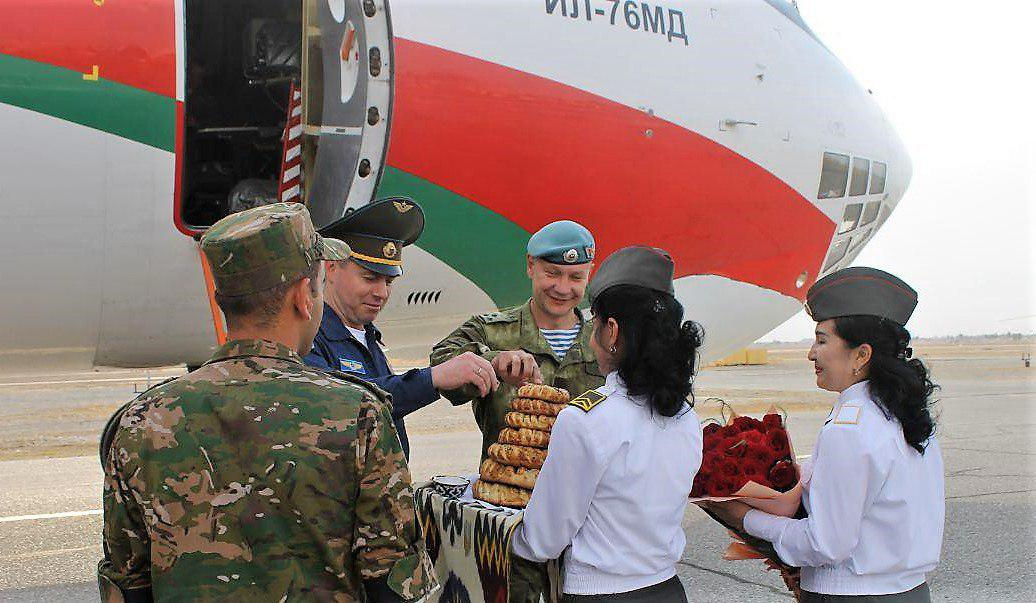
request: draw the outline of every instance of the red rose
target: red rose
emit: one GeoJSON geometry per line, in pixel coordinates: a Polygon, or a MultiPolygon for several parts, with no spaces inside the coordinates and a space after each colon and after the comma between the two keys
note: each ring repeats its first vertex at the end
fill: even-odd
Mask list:
{"type": "Polygon", "coordinates": [[[770,449],[778,459],[790,455],[790,446],[786,432],[783,430],[775,430],[767,433],[767,443],[770,449]]]}
{"type": "Polygon", "coordinates": [[[712,469],[716,476],[721,477],[733,477],[739,475],[739,470],[737,464],[730,459],[723,459],[716,464],[712,469]]]}
{"type": "Polygon", "coordinates": [[[750,459],[752,462],[765,467],[771,466],[776,459],[770,449],[767,445],[760,445],[758,446],[751,446],[746,456],[746,459],[750,459]]]}
{"type": "Polygon", "coordinates": [[[765,431],[769,431],[773,429],[777,429],[783,427],[783,421],[781,416],[775,413],[771,413],[764,416],[762,423],[765,431]]]}
{"type": "Polygon", "coordinates": [[[711,435],[717,432],[722,428],[720,424],[712,422],[705,425],[703,429],[703,436],[707,438],[711,435]]]}
{"type": "Polygon", "coordinates": [[[734,418],[731,424],[732,427],[739,432],[742,432],[755,429],[760,423],[758,420],[748,416],[743,415],[734,418]]]}
{"type": "Polygon", "coordinates": [[[747,451],[747,444],[739,437],[735,436],[733,437],[725,438],[721,444],[721,448],[725,454],[729,457],[739,458],[744,456],[747,451]]]}
{"type": "Polygon", "coordinates": [[[786,491],[795,485],[797,481],[797,473],[794,465],[791,461],[785,460],[777,463],[771,468],[768,474],[768,478],[775,489],[782,491],[786,491]]]}
{"type": "Polygon", "coordinates": [[[706,491],[709,496],[724,496],[729,494],[732,492],[731,487],[732,487],[726,479],[714,479],[706,485],[706,491]]]}
{"type": "Polygon", "coordinates": [[[754,430],[742,432],[741,437],[748,443],[750,447],[757,446],[761,446],[765,445],[766,439],[766,434],[760,431],[754,430]]]}

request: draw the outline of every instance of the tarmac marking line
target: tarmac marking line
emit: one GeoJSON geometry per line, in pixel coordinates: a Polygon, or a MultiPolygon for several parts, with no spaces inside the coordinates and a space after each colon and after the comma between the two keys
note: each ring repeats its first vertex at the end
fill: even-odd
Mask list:
{"type": "Polygon", "coordinates": [[[676,564],[708,572],[713,574],[731,579],[742,584],[755,586],[772,591],[776,595],[788,598],[792,598],[792,594],[788,591],[779,589],[769,585],[751,581],[740,577],[734,574],[701,566],[684,560],[679,560],[676,564]]]}
{"type": "Polygon", "coordinates": [[[75,511],[55,513],[11,516],[0,517],[0,523],[40,520],[86,516],[101,515],[104,511],[98,508],[93,510],[75,511]]]}
{"type": "Polygon", "coordinates": [[[16,387],[35,386],[58,385],[83,384],[100,383],[121,383],[146,382],[146,379],[136,378],[109,378],[107,379],[91,379],[69,380],[47,381],[34,381],[22,382],[0,383],[0,387],[16,387]]]}
{"type": "Polygon", "coordinates": [[[90,550],[100,550],[101,545],[90,545],[81,547],[57,549],[30,552],[1,557],[0,558],[7,560],[34,559],[35,558],[44,557],[57,554],[63,554],[79,552],[90,550]]]}
{"type": "Polygon", "coordinates": [[[974,498],[986,496],[1005,495],[1013,494],[1030,493],[1036,492],[1036,489],[1028,489],[1026,490],[1003,491],[995,492],[980,493],[967,495],[947,496],[945,500],[952,500],[974,498]]]}

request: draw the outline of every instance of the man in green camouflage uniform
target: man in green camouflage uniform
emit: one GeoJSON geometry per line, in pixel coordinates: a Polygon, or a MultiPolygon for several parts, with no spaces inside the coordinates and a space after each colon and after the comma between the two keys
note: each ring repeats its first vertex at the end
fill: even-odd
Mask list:
{"type": "Polygon", "coordinates": [[[302,205],[281,203],[240,212],[215,223],[201,241],[213,273],[219,304],[225,314],[231,339],[199,370],[149,390],[118,412],[104,432],[101,451],[104,474],[104,558],[98,567],[102,600],[362,601],[411,601],[426,595],[438,586],[417,527],[409,473],[390,414],[390,403],[383,391],[345,374],[324,372],[305,366],[299,355],[308,351],[320,322],[323,303],[323,259],[344,259],[325,247],[302,205]]]}
{"type": "Polygon", "coordinates": [[[433,347],[430,360],[432,367],[466,352],[472,352],[490,361],[500,379],[500,386],[483,397],[471,386],[441,393],[456,406],[471,400],[476,421],[483,434],[482,460],[486,459],[488,447],[496,441],[517,386],[526,381],[540,382],[567,389],[574,396],[605,383],[589,346],[591,325],[577,308],[585,292],[594,255],[594,242],[590,232],[577,223],[565,220],[548,224],[531,237],[528,245],[527,272],[532,282],[532,298],[524,304],[492,313],[475,316],[433,347]]]}

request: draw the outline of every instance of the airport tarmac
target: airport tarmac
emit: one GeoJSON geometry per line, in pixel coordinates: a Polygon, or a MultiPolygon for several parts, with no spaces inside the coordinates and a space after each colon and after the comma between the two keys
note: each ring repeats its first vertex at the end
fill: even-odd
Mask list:
{"type": "MultiPolygon", "coordinates": [[[[939,395],[939,432],[947,473],[946,527],[942,563],[930,579],[934,601],[1031,601],[1036,587],[1036,393],[1036,367],[1025,369],[1021,360],[1023,352],[1034,352],[1032,344],[993,343],[986,345],[918,345],[914,350],[927,361],[942,389],[939,395]]],[[[99,556],[101,474],[96,455],[96,438],[109,413],[151,381],[183,372],[172,369],[156,371],[101,371],[53,376],[7,377],[0,379],[0,601],[97,601],[94,567],[99,556]]],[[[705,399],[715,395],[732,403],[740,412],[761,413],[775,402],[788,411],[791,434],[797,455],[809,454],[835,395],[816,390],[804,348],[770,351],[770,362],[763,366],[710,368],[701,371],[696,388],[700,416],[717,415],[718,405],[705,399]]],[[[691,601],[778,601],[791,599],[776,573],[764,571],[760,562],[725,562],[720,557],[729,540],[723,529],[693,506],[684,520],[688,543],[678,569],[691,601]]],[[[469,474],[477,471],[480,437],[468,407],[454,407],[441,400],[407,419],[413,450],[412,469],[416,482],[437,474],[469,474]]]]}

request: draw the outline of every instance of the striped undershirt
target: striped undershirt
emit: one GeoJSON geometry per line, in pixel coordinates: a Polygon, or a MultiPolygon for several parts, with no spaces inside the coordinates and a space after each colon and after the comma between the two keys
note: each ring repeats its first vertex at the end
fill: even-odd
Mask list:
{"type": "Polygon", "coordinates": [[[570,329],[539,329],[555,354],[559,359],[563,359],[575,340],[580,330],[580,324],[570,329]]]}

